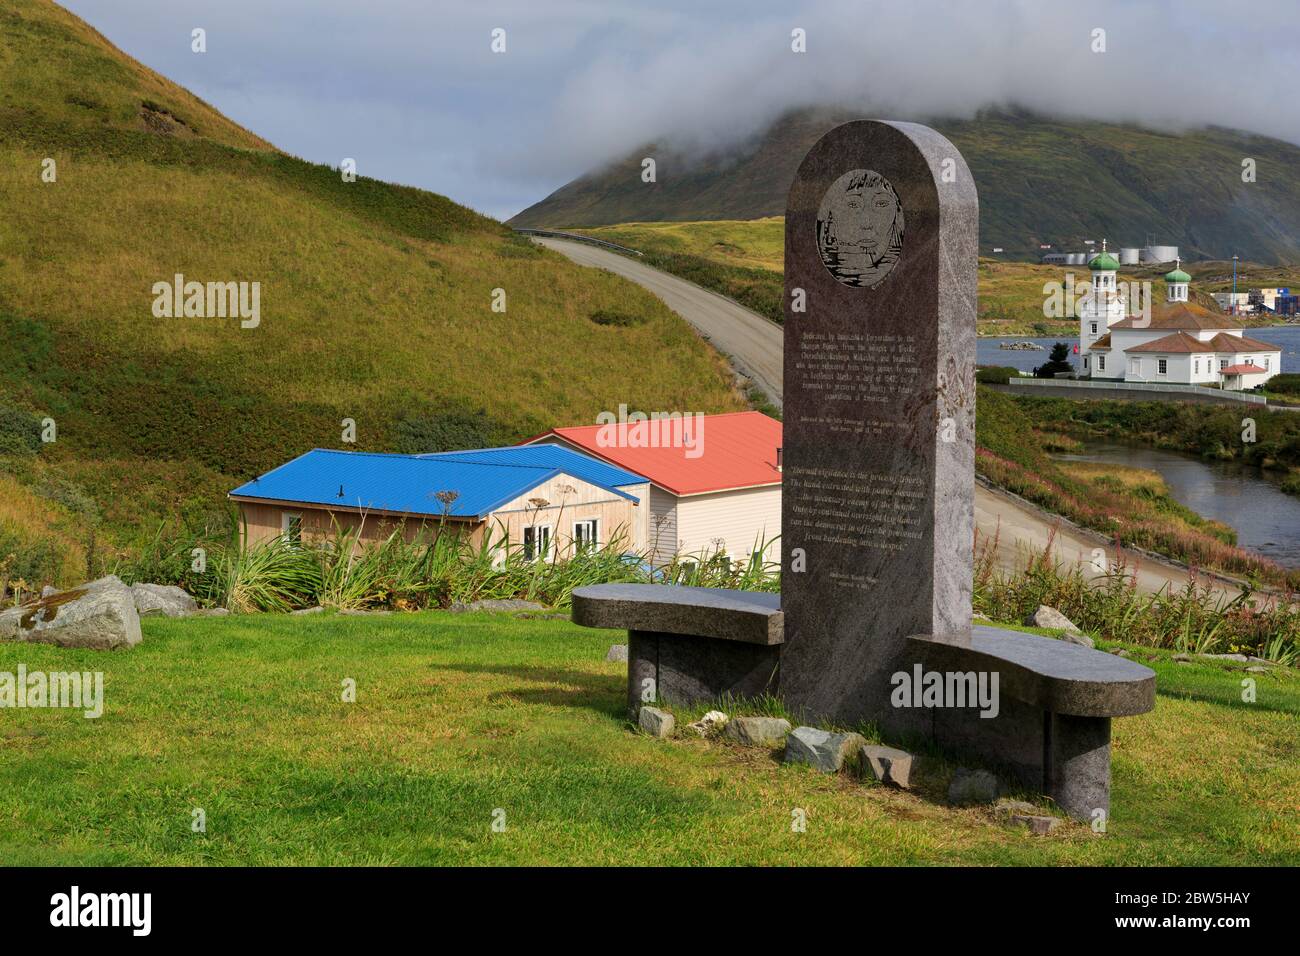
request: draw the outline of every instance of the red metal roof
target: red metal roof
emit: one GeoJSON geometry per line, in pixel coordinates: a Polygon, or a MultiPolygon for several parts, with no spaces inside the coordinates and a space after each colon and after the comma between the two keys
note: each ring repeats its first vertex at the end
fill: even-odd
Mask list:
{"type": "Polygon", "coordinates": [[[702,416],[703,426],[693,436],[696,446],[689,449],[663,438],[657,447],[631,447],[645,444],[654,437],[653,431],[636,432],[637,424],[624,424],[557,428],[524,442],[529,444],[557,436],[593,455],[647,478],[655,484],[677,495],[690,495],[731,489],[780,484],[781,474],[776,468],[777,450],[782,440],[782,424],[757,411],[702,416]]]}
{"type": "Polygon", "coordinates": [[[1221,374],[1228,375],[1265,373],[1266,370],[1250,363],[1243,363],[1227,367],[1221,370],[1221,374]]]}

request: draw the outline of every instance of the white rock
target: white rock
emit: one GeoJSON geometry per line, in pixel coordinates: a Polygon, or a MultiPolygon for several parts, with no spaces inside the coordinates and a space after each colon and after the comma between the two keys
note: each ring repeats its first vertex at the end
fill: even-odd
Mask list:
{"type": "Polygon", "coordinates": [[[687,725],[688,729],[692,730],[701,737],[711,736],[722,731],[728,721],[728,715],[720,711],[713,710],[708,712],[699,720],[687,725]]]}

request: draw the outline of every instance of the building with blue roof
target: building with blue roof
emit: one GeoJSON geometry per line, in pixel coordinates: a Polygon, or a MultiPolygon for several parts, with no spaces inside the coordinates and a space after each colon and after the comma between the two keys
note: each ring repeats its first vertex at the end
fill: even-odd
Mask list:
{"type": "Polygon", "coordinates": [[[304,536],[326,537],[358,528],[361,540],[382,540],[399,529],[409,541],[421,534],[452,528],[479,544],[486,538],[495,544],[505,541],[535,557],[559,556],[593,544],[603,546],[617,540],[627,551],[643,551],[649,535],[648,479],[566,447],[538,445],[412,455],[314,449],[232,490],[228,496],[239,505],[247,543],[253,544],[283,535],[298,541],[304,536]]]}

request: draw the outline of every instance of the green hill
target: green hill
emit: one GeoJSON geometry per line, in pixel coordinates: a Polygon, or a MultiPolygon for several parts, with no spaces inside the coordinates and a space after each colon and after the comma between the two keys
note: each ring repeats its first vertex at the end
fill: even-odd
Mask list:
{"type": "Polygon", "coordinates": [[[222,512],[227,489],[313,446],[341,447],[342,419],[355,420],[358,449],[395,450],[517,439],[555,424],[585,422],[623,402],[638,408],[720,412],[744,407],[725,363],[652,295],[610,274],[583,269],[442,196],[360,177],[345,183],[339,171],[287,156],[119,51],[82,22],[47,0],[0,0],[0,342],[0,586],[19,577],[31,583],[103,566],[166,515],[200,526],[222,512]],[[260,282],[260,323],[245,329],[238,318],[158,318],[153,287],[179,274],[195,282],[260,282]],[[593,314],[623,312],[629,322],[596,324],[593,314]],[[53,419],[57,441],[42,443],[40,422],[53,419]],[[505,312],[492,311],[495,289],[505,290],[505,312]],[[42,179],[52,158],[56,181],[42,179]]]}
{"type": "MultiPolygon", "coordinates": [[[[1300,181],[1292,174],[1300,165],[1300,147],[1263,136],[1216,128],[1177,134],[1156,132],[1129,125],[1062,121],[1010,110],[989,110],[970,120],[929,120],[962,151],[981,191],[981,252],[1000,246],[1010,258],[1038,258],[1041,243],[1068,250],[1083,250],[1082,240],[1109,237],[1113,246],[1141,246],[1147,241],[1180,246],[1185,257],[1228,259],[1234,254],[1269,264],[1300,260],[1300,181]],[[1252,184],[1241,181],[1243,158],[1254,158],[1258,177],[1252,184]]],[[[590,226],[632,222],[753,219],[783,215],[787,192],[798,164],[816,139],[831,127],[861,114],[820,108],[787,115],[759,135],[729,151],[700,158],[688,157],[669,147],[640,147],[618,162],[578,178],[509,221],[515,226],[590,226]],[[641,182],[641,158],[656,157],[657,183],[641,182]]]]}

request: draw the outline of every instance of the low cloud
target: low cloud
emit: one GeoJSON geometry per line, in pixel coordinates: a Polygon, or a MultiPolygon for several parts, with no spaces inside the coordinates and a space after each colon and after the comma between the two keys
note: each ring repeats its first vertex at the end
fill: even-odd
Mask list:
{"type": "Polygon", "coordinates": [[[984,106],[1015,105],[1059,117],[1135,122],[1168,131],[1211,124],[1242,128],[1300,143],[1300,112],[1292,103],[1300,66],[1292,40],[1300,31],[1300,10],[1292,0],[1133,2],[1102,0],[1070,4],[1023,0],[872,2],[848,0],[808,3],[671,0],[653,5],[570,0],[457,3],[420,0],[278,0],[272,15],[264,0],[63,0],[116,43],[285,149],[324,163],[356,156],[362,173],[419,185],[505,218],[568,180],[651,141],[702,151],[737,142],[789,109],[813,104],[842,105],[889,118],[968,117],[984,106]],[[209,54],[189,52],[189,29],[207,28],[209,54]],[[507,54],[491,54],[488,35],[495,26],[507,29],[507,54]],[[791,52],[791,30],[806,31],[807,53],[791,52]],[[1094,30],[1105,30],[1106,53],[1093,52],[1094,30]]]}

